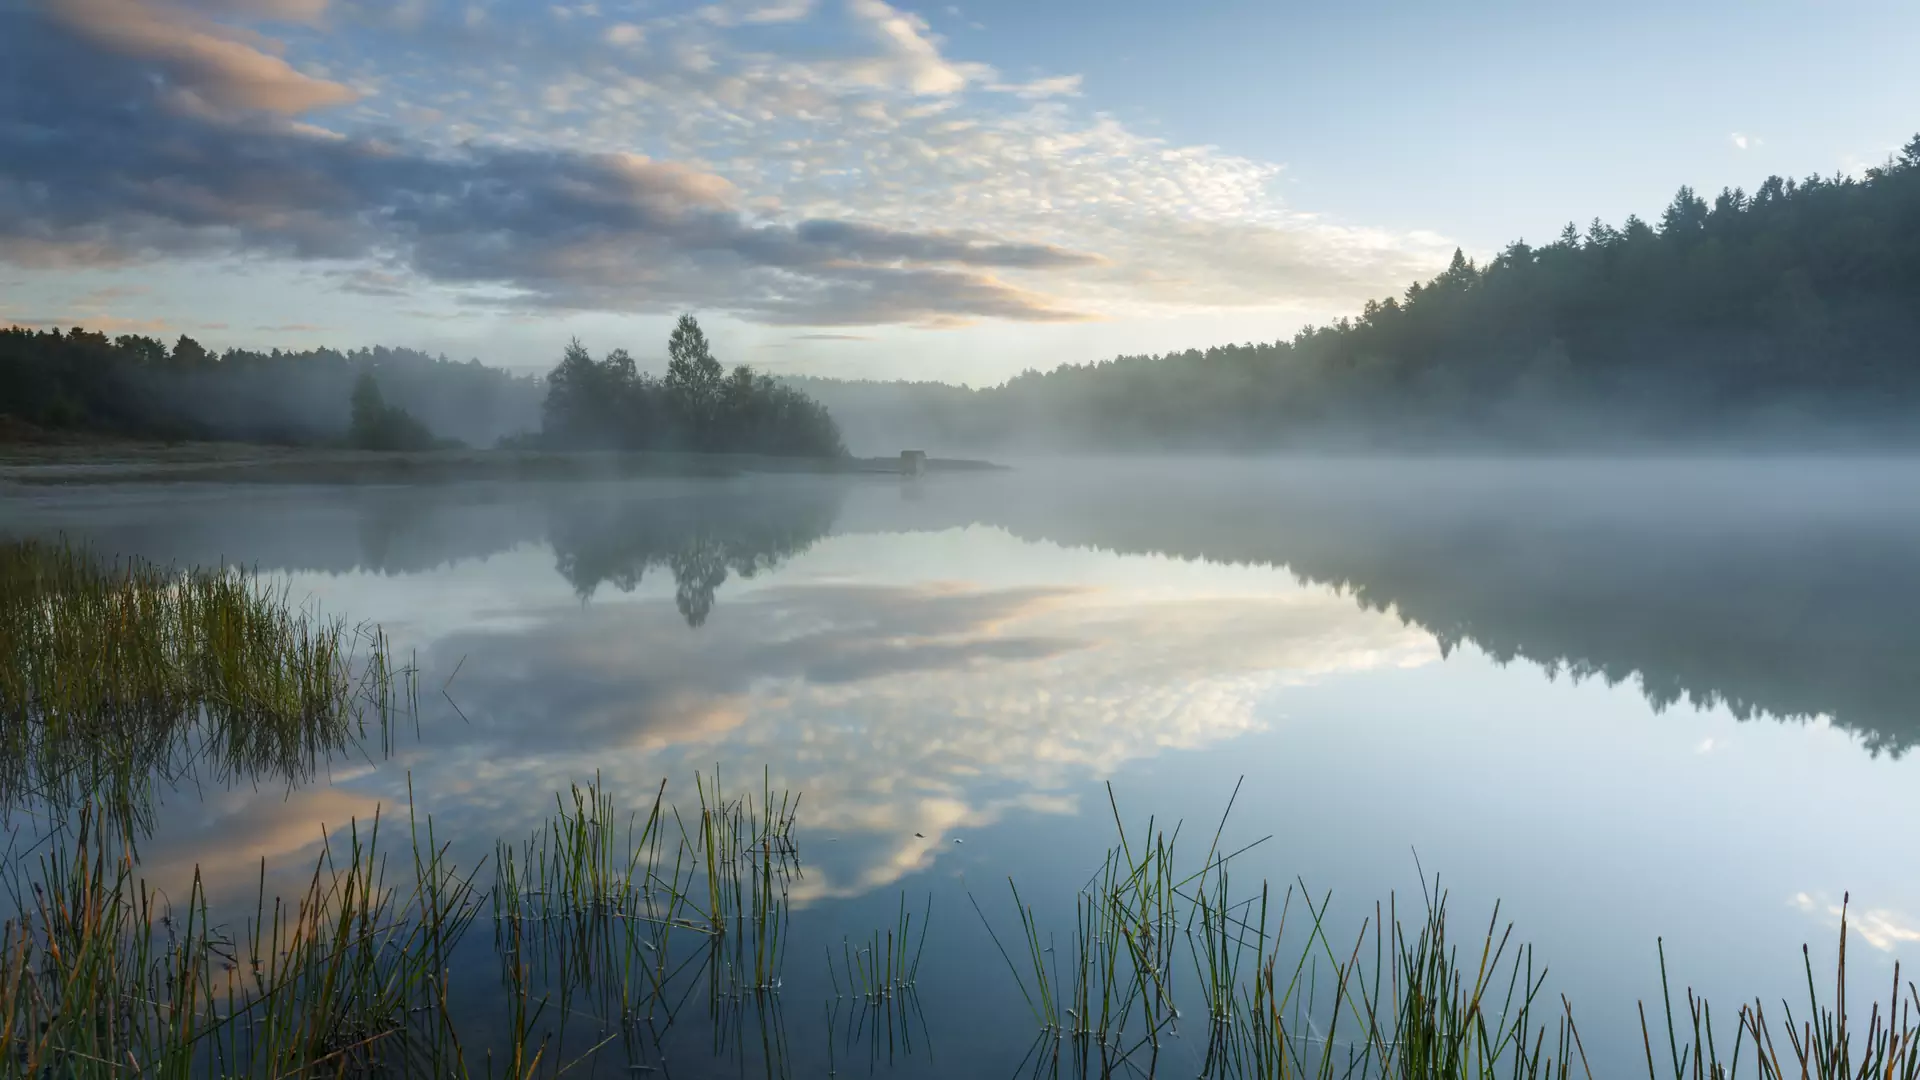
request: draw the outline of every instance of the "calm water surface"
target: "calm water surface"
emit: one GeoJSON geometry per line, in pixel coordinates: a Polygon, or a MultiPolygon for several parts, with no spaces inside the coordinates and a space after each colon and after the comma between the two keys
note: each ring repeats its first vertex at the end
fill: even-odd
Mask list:
{"type": "MultiPolygon", "coordinates": [[[[566,786],[598,776],[627,806],[645,806],[664,777],[686,799],[696,770],[804,792],[793,935],[775,1016],[684,1021],[662,1049],[671,1075],[866,1072],[951,1076],[1013,1075],[1030,1049],[1035,1024],[967,896],[971,891],[1003,934],[1015,927],[1007,877],[1059,932],[1114,833],[1106,783],[1130,820],[1157,814],[1209,832],[1244,776],[1226,834],[1233,846],[1268,836],[1236,874],[1331,893],[1333,925],[1349,934],[1392,893],[1417,905],[1423,870],[1447,886],[1462,932],[1477,934],[1496,901],[1575,1007],[1597,1073],[1628,1069],[1641,1054],[1635,1000],[1659,997],[1658,938],[1677,979],[1724,1001],[1801,999],[1800,943],[1830,956],[1842,894],[1853,896],[1853,967],[1863,986],[1884,987],[1896,958],[1920,959],[1920,769],[1909,750],[1920,731],[1920,467],[1900,462],[1041,464],[1003,475],[669,482],[557,487],[317,488],[166,486],[17,489],[0,496],[0,531],[81,537],[103,550],[185,562],[253,563],[328,612],[379,622],[421,667],[421,716],[392,752],[343,755],[314,783],[202,782],[166,792],[145,860],[155,880],[178,880],[197,863],[214,893],[251,904],[261,857],[288,891],[309,871],[326,829],[406,808],[408,789],[465,866],[541,826],[566,786]],[[892,922],[902,898],[933,908],[916,1013],[884,1031],[834,994],[825,953],[892,922]],[[770,1066],[759,1034],[771,1024],[786,1042],[770,1066]]],[[[482,1011],[496,976],[484,926],[463,987],[482,1011]]]]}

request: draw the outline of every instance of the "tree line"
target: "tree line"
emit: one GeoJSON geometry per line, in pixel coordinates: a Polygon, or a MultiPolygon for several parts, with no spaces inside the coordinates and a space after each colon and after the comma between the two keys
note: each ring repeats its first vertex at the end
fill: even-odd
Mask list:
{"type": "Polygon", "coordinates": [[[1464,440],[1540,445],[1849,432],[1879,439],[1910,438],[1920,411],[1920,141],[1919,135],[1888,162],[1857,177],[1768,178],[1752,191],[1728,188],[1709,198],[1685,186],[1656,218],[1571,225],[1544,246],[1517,240],[1482,264],[1456,250],[1450,267],[1399,295],[1368,302],[1357,315],[1299,331],[1292,339],[1118,358],[1024,373],[997,387],[965,392],[914,384],[806,384],[850,424],[925,429],[929,441],[959,448],[1019,442],[1081,447],[1203,447],[1219,449],[1464,440]],[[842,400],[872,409],[855,419],[842,400]]]}
{"type": "Polygon", "coordinates": [[[438,439],[488,446],[502,435],[537,426],[542,387],[538,378],[404,348],[373,347],[343,351],[326,348],[296,351],[212,350],[184,334],[171,345],[147,335],[110,335],[82,328],[41,330],[14,327],[0,330],[0,416],[27,430],[171,440],[228,440],[291,445],[336,444],[371,434],[418,443],[420,434],[397,419],[403,412],[438,439]],[[363,381],[371,379],[383,413],[355,419],[356,402],[366,405],[363,381]]]}
{"type": "Polygon", "coordinates": [[[558,365],[543,379],[401,348],[214,353],[184,334],[170,347],[156,338],[84,330],[0,329],[0,438],[13,429],[174,440],[231,440],[296,445],[342,445],[374,450],[420,450],[443,446],[511,444],[556,449],[680,450],[815,456],[845,455],[838,427],[826,409],[802,392],[739,365],[729,373],[719,364],[695,318],[682,316],[669,343],[670,362],[663,378],[642,372],[623,348],[596,362],[577,341],[568,345],[558,365]]]}

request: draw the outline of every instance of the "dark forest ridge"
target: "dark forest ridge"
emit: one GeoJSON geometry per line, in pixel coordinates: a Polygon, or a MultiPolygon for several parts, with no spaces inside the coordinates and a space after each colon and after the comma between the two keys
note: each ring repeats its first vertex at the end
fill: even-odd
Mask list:
{"type": "Polygon", "coordinates": [[[1020,447],[1069,450],[1360,447],[1462,442],[1503,447],[1597,446],[1699,441],[1908,442],[1920,411],[1920,135],[1895,158],[1859,177],[1768,178],[1752,192],[1728,188],[1710,201],[1684,186],[1657,219],[1569,226],[1544,247],[1516,241],[1482,266],[1458,252],[1445,272],[1327,326],[1305,328],[1289,340],[1064,365],[978,390],[921,382],[857,382],[724,371],[682,323],[665,379],[642,373],[623,349],[596,362],[576,343],[546,380],[401,349],[212,354],[184,335],[171,349],[151,337],[0,331],[0,415],[22,428],[301,443],[337,440],[349,426],[349,386],[371,373],[397,413],[416,417],[433,436],[481,445],[540,429],[549,445],[639,449],[682,447],[816,455],[842,452],[836,422],[860,449],[1020,447]]]}
{"type": "Polygon", "coordinates": [[[1767,179],[1752,192],[1728,188],[1710,201],[1684,186],[1654,223],[1630,216],[1619,228],[1594,219],[1584,231],[1571,222],[1554,242],[1537,248],[1519,240],[1482,266],[1458,252],[1444,273],[1327,326],[1305,328],[1290,340],[1135,356],[1026,374],[977,392],[934,384],[795,380],[836,412],[857,442],[865,425],[935,432],[954,445],[1016,443],[1077,448],[1251,448],[1465,441],[1510,446],[1629,444],[1636,441],[1794,439],[1907,441],[1920,411],[1920,135],[1894,159],[1857,177],[1767,179]]]}

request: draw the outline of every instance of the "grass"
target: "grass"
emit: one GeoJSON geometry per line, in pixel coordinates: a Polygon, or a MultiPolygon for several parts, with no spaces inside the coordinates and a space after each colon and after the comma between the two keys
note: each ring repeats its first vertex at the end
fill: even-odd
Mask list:
{"type": "Polygon", "coordinates": [[[133,820],[151,803],[149,785],[153,779],[177,779],[189,768],[211,770],[215,779],[276,777],[291,785],[311,778],[322,762],[366,732],[370,717],[385,731],[393,716],[413,706],[412,669],[398,666],[390,644],[377,626],[355,626],[290,603],[287,591],[238,568],[180,569],[135,559],[107,561],[66,542],[0,541],[0,810],[16,810],[34,801],[72,806],[91,801],[133,820]]]}
{"type": "Polygon", "coordinates": [[[424,1071],[442,1075],[457,1056],[445,1009],[447,961],[478,908],[471,880],[445,864],[428,822],[411,830],[412,872],[403,886],[389,884],[379,849],[380,819],[326,842],[304,892],[290,900],[267,898],[264,864],[255,912],[238,931],[215,925],[197,869],[184,902],[175,903],[139,877],[136,862],[112,816],[84,809],[74,829],[38,859],[37,871],[11,880],[14,916],[0,933],[0,1074],[26,1076],[276,1076],[424,1071]]]}
{"type": "MultiPolygon", "coordinates": [[[[380,815],[326,838],[304,891],[287,900],[268,897],[264,863],[252,916],[219,924],[197,873],[179,903],[148,885],[116,816],[87,805],[35,860],[9,858],[12,917],[0,931],[0,1076],[559,1075],[607,1050],[637,1067],[660,1068],[665,1038],[687,1008],[704,1005],[716,1054],[760,1054],[771,1074],[792,1075],[782,992],[789,883],[802,873],[790,840],[797,801],[769,789],[729,796],[714,776],[695,783],[697,811],[677,812],[663,784],[639,810],[622,811],[598,781],[559,794],[552,817],[521,844],[497,847],[490,882],[452,866],[432,819],[408,812],[399,871],[390,875],[380,815]],[[449,1001],[453,959],[471,924],[491,910],[506,1022],[474,1028],[449,1001]]],[[[1223,851],[1220,828],[1187,867],[1179,828],[1121,835],[1077,899],[1071,933],[1056,939],[1010,883],[1021,929],[1015,938],[988,927],[1039,1029],[1022,1071],[1036,1075],[1187,1075],[1259,1078],[1591,1078],[1570,1004],[1542,1001],[1546,972],[1495,913],[1482,931],[1456,941],[1446,895],[1435,881],[1410,921],[1389,900],[1340,948],[1328,930],[1331,899],[1294,888],[1234,893],[1232,865],[1246,849],[1223,851]]],[[[1857,1030],[1848,1025],[1845,922],[1833,992],[1823,1001],[1807,954],[1808,1005],[1773,1024],[1757,1000],[1735,1011],[1726,1030],[1690,989],[1640,1032],[1650,1080],[1920,1079],[1920,991],[1898,979],[1857,1030]]],[[[828,1053],[866,1046],[869,1069],[925,1046],[927,1023],[917,992],[932,903],[915,913],[902,897],[896,921],[829,955],[828,1053]]]]}
{"type": "MultiPolygon", "coordinates": [[[[1459,943],[1438,880],[1422,890],[1422,915],[1408,922],[1390,899],[1343,948],[1328,934],[1329,895],[1316,900],[1298,883],[1275,902],[1268,882],[1242,896],[1233,890],[1232,864],[1249,848],[1222,851],[1225,816],[1195,864],[1180,863],[1179,825],[1129,835],[1109,788],[1118,839],[1076,898],[1071,933],[1058,940],[1009,880],[1019,933],[1002,939],[977,899],[972,901],[1039,1030],[1021,1070],[1035,1076],[1191,1075],[1279,1080],[1564,1080],[1593,1077],[1570,1001],[1543,1001],[1546,971],[1494,911],[1483,933],[1459,943]],[[1285,934],[1296,903],[1303,912],[1304,939],[1285,934]],[[1182,1040],[1182,1024],[1199,1031],[1197,1062],[1182,1040]]],[[[1920,1080],[1920,992],[1895,969],[1888,998],[1873,1007],[1863,1030],[1850,1030],[1846,996],[1846,925],[1843,917],[1833,995],[1821,1001],[1807,950],[1808,1011],[1771,1025],[1759,1000],[1738,1009],[1731,1032],[1716,1032],[1711,1008],[1689,989],[1680,1022],[1661,958],[1666,1025],[1663,1055],[1642,1011],[1648,1080],[1734,1080],[1742,1076],[1766,1080],[1920,1080]]]]}
{"type": "Polygon", "coordinates": [[[691,1001],[703,1000],[717,1031],[738,1030],[748,1009],[766,1021],[777,1019],[790,921],[790,886],[802,874],[791,834],[799,799],[763,783],[758,791],[729,796],[718,771],[694,779],[698,811],[684,815],[667,801],[664,781],[644,814],[619,811],[598,780],[562,796],[548,824],[519,846],[497,845],[492,900],[496,942],[510,1002],[554,1005],[559,1025],[553,1036],[561,1048],[581,1046],[580,1021],[590,1024],[585,1053],[618,1039],[634,1061],[656,1052],[660,1034],[691,1001]]]}
{"type": "Polygon", "coordinates": [[[837,1000],[850,999],[871,1006],[883,1005],[892,1000],[912,994],[916,990],[919,965],[924,951],[926,934],[931,921],[931,893],[921,915],[919,936],[916,943],[913,934],[913,913],[909,911],[903,891],[897,921],[893,926],[874,930],[867,942],[856,948],[850,938],[843,938],[838,964],[830,945],[827,950],[829,974],[837,1000]]]}
{"type": "Polygon", "coordinates": [[[1669,1066],[1674,1080],[1732,1080],[1743,1075],[1775,1080],[1803,1077],[1839,1080],[1917,1080],[1920,1076],[1920,991],[1911,980],[1902,986],[1900,964],[1894,966],[1884,1010],[1880,1001],[1872,1002],[1864,1031],[1849,1028],[1847,957],[1847,897],[1843,902],[1832,999],[1822,1001],[1809,948],[1801,948],[1807,988],[1806,1012],[1796,1019],[1792,1004],[1782,1000],[1779,1023],[1769,1021],[1762,1001],[1741,1004],[1735,1015],[1731,1040],[1723,1029],[1716,1038],[1711,1005],[1687,987],[1684,1018],[1676,1022],[1675,1003],[1667,975],[1664,942],[1659,945],[1664,1007],[1665,1055],[1656,1055],[1656,1036],[1641,1008],[1641,1034],[1650,1078],[1667,1075],[1669,1066]],[[1751,1069],[1740,1071],[1743,1054],[1751,1069]]]}

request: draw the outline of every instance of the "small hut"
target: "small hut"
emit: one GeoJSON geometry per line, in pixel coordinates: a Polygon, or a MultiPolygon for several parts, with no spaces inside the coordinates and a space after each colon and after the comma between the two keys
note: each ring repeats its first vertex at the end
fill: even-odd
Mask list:
{"type": "Polygon", "coordinates": [[[921,450],[902,450],[900,457],[900,470],[902,475],[916,477],[920,476],[925,472],[926,462],[926,453],[921,450]]]}

